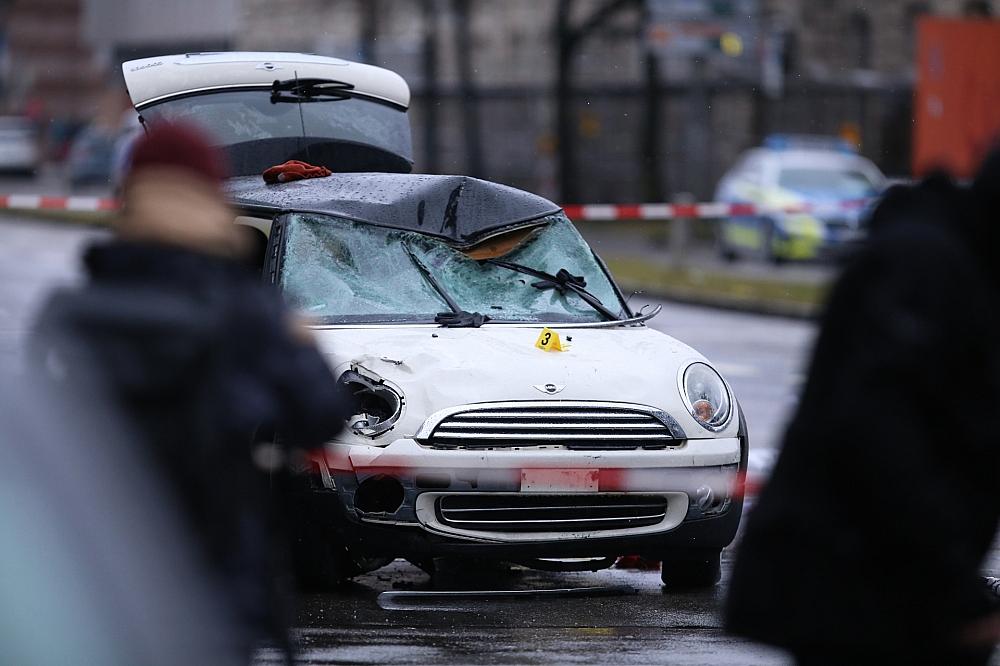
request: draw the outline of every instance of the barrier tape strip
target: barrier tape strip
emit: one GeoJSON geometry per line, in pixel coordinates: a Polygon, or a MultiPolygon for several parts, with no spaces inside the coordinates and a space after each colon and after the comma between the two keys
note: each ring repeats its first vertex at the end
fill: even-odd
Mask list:
{"type": "Polygon", "coordinates": [[[591,204],[562,206],[566,215],[575,221],[653,220],[676,219],[708,219],[730,217],[752,217],[778,213],[789,214],[834,214],[841,212],[857,211],[865,208],[873,201],[870,199],[857,199],[818,204],[803,204],[791,206],[761,206],[756,204],[715,202],[684,204],[591,204]]]}
{"type": "Polygon", "coordinates": [[[107,198],[76,196],[60,197],[26,194],[11,194],[7,195],[0,195],[0,209],[29,210],[42,210],[87,212],[108,211],[118,209],[118,203],[116,199],[107,198]]]}
{"type": "MultiPolygon", "coordinates": [[[[871,199],[857,199],[814,205],[808,204],[780,207],[766,207],[753,204],[716,202],[684,204],[573,204],[563,206],[566,215],[574,221],[654,220],[677,219],[708,219],[728,217],[748,217],[779,213],[789,214],[834,213],[860,210],[869,205],[871,199]]],[[[118,201],[111,198],[76,196],[63,197],[27,194],[0,195],[0,209],[88,212],[111,211],[118,209],[118,201]]]]}

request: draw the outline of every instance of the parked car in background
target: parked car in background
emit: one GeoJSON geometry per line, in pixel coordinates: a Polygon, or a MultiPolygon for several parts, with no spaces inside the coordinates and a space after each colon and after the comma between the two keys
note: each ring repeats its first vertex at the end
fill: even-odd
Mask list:
{"type": "Polygon", "coordinates": [[[124,111],[106,115],[114,117],[97,118],[84,127],[74,138],[68,153],[66,164],[67,173],[72,187],[110,187],[114,192],[122,185],[121,181],[127,170],[132,145],[143,129],[134,110],[130,108],[124,111]]]}
{"type": "Polygon", "coordinates": [[[110,184],[114,147],[117,134],[111,129],[92,124],[84,128],[74,139],[69,151],[66,162],[67,172],[71,185],[75,187],[94,186],[105,186],[110,184]]]}
{"type": "Polygon", "coordinates": [[[147,123],[183,119],[201,123],[227,151],[237,174],[228,185],[241,224],[267,241],[262,273],[311,323],[332,370],[358,400],[345,432],[309,462],[299,515],[310,517],[297,542],[296,563],[302,579],[320,588],[403,557],[429,569],[438,557],[491,558],[545,568],[603,568],[628,553],[663,561],[663,582],[672,587],[711,586],[719,579],[721,550],[733,540],[742,513],[741,475],[747,466],[747,428],[732,389],[708,360],[689,346],[644,324],[659,311],[633,312],[605,266],[556,204],[527,192],[464,176],[412,174],[408,117],[409,88],[395,73],[366,65],[302,54],[220,53],[160,57],[124,63],[125,80],[137,109],[147,123]],[[292,158],[328,167],[333,176],[265,185],[260,172],[292,158]]]}
{"type": "Polygon", "coordinates": [[[0,172],[30,175],[35,173],[40,166],[41,156],[38,136],[35,126],[30,119],[18,116],[0,117],[0,172]]]}
{"type": "Polygon", "coordinates": [[[841,254],[864,237],[865,216],[873,201],[886,187],[886,178],[871,161],[857,154],[850,144],[837,138],[817,136],[773,135],[766,139],[763,146],[746,152],[718,183],[715,201],[748,205],[748,214],[730,217],[720,222],[718,237],[719,249],[724,258],[731,260],[744,256],[757,256],[773,262],[822,258],[841,254]]]}

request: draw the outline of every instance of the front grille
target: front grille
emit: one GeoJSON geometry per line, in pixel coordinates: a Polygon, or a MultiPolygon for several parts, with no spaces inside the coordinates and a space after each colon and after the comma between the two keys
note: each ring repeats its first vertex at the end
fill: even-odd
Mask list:
{"type": "Polygon", "coordinates": [[[660,524],[666,517],[667,501],[663,496],[594,494],[574,495],[511,495],[482,493],[450,495],[439,498],[436,509],[438,520],[445,526],[463,530],[506,532],[534,532],[597,531],[645,527],[660,524]]]}
{"type": "Polygon", "coordinates": [[[608,405],[590,406],[584,404],[527,406],[507,403],[503,406],[485,406],[472,408],[447,415],[433,429],[423,443],[431,447],[473,449],[519,447],[558,446],[579,450],[658,449],[682,444],[666,422],[669,418],[637,407],[608,405]]]}

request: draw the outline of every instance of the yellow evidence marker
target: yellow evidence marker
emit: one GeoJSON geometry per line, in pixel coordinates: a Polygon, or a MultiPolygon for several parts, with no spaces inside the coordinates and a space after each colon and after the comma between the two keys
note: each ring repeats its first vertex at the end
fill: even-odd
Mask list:
{"type": "Polygon", "coordinates": [[[535,346],[544,351],[566,351],[569,346],[564,346],[558,333],[547,327],[542,329],[539,336],[536,341],[535,346]]]}

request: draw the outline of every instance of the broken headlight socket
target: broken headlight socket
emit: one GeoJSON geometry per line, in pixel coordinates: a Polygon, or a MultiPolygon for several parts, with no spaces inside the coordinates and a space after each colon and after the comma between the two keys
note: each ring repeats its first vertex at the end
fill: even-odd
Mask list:
{"type": "Polygon", "coordinates": [[[348,420],[348,426],[353,434],[370,438],[377,438],[392,429],[402,415],[405,405],[405,400],[401,391],[376,374],[358,366],[352,366],[338,378],[338,382],[350,393],[354,402],[354,413],[348,420]]]}
{"type": "Polygon", "coordinates": [[[721,431],[728,423],[732,413],[732,401],[729,390],[721,376],[708,363],[696,362],[691,364],[684,370],[681,381],[681,395],[692,417],[703,427],[712,432],[721,431]]]}

